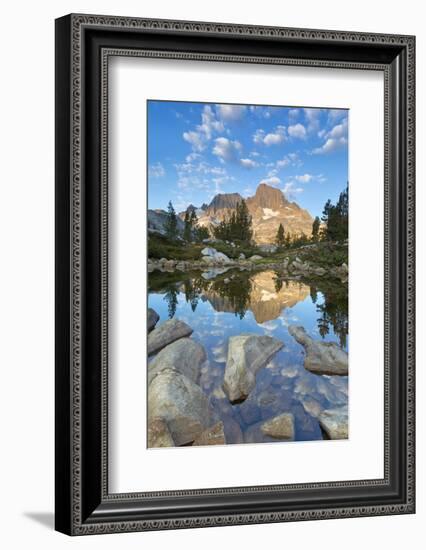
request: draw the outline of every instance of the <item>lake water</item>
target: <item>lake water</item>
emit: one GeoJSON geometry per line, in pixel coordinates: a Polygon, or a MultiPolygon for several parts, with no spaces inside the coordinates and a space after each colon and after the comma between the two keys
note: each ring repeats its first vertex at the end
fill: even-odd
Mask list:
{"type": "Polygon", "coordinates": [[[321,410],[345,405],[348,401],[348,376],[329,376],[312,374],[303,367],[304,349],[288,333],[288,325],[302,325],[309,335],[318,340],[334,342],[347,351],[348,339],[347,286],[335,280],[308,282],[282,279],[275,271],[250,272],[233,269],[223,273],[211,272],[153,272],[149,274],[149,304],[160,316],[160,323],[172,317],[182,320],[193,328],[192,338],[204,345],[208,359],[201,372],[200,385],[224,424],[227,443],[277,442],[277,440],[263,434],[259,428],[265,420],[284,412],[292,412],[295,419],[295,439],[299,441],[325,439],[316,417],[321,410]],[[284,342],[284,346],[257,375],[255,388],[244,403],[231,405],[222,388],[229,337],[244,333],[262,334],[272,336],[284,342]]]}

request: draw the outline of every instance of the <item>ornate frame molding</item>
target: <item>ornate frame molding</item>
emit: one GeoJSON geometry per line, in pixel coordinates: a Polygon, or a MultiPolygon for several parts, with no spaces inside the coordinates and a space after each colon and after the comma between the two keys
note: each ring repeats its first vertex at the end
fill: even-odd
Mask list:
{"type": "MultiPolygon", "coordinates": [[[[68,326],[69,350],[69,364],[64,377],[64,358],[66,354],[61,340],[56,369],[62,384],[57,389],[57,400],[61,399],[64,386],[68,387],[70,398],[68,410],[57,404],[57,422],[63,426],[59,416],[64,415],[69,421],[68,448],[60,437],[57,446],[57,462],[61,462],[57,483],[69,482],[69,491],[57,493],[57,529],[75,535],[222,525],[290,521],[407,513],[414,512],[414,260],[415,90],[414,37],[300,29],[84,15],[71,15],[57,21],[57,62],[68,61],[68,83],[66,93],[60,91],[61,81],[67,77],[67,67],[57,73],[57,93],[62,93],[57,124],[63,119],[64,105],[69,104],[69,135],[57,138],[57,153],[68,145],[71,152],[65,164],[60,166],[57,175],[57,193],[63,193],[63,177],[69,177],[69,195],[57,209],[59,217],[69,211],[69,227],[57,227],[58,240],[62,243],[64,235],[69,241],[69,264],[65,268],[70,278],[67,296],[70,304],[69,318],[59,321],[59,331],[68,326]],[[385,80],[385,390],[385,479],[341,482],[148,493],[108,494],[107,451],[108,355],[107,351],[108,287],[108,219],[107,212],[108,190],[108,144],[107,140],[108,108],[108,58],[116,55],[211,61],[229,61],[243,63],[264,63],[383,71],[385,80]],[[94,505],[85,503],[84,443],[85,401],[84,349],[85,281],[87,275],[86,232],[92,229],[86,220],[84,188],[87,139],[85,134],[86,103],[88,99],[86,67],[88,46],[87,31],[100,31],[106,29],[119,33],[146,33],[193,36],[229,37],[236,40],[255,39],[323,44],[329,47],[368,45],[378,49],[388,47],[404,56],[406,74],[401,76],[393,61],[381,62],[253,55],[162,50],[101,45],[99,58],[100,106],[99,134],[100,138],[100,299],[100,398],[99,427],[101,440],[99,482],[101,505],[88,515],[86,511],[94,505]],[[120,521],[120,508],[149,498],[239,495],[268,492],[303,492],[309,489],[326,490],[385,487],[391,484],[391,413],[392,404],[391,385],[391,308],[392,260],[396,252],[401,255],[406,278],[404,304],[406,346],[403,357],[406,370],[402,374],[406,388],[405,407],[406,464],[403,501],[370,505],[317,507],[308,504],[305,510],[253,511],[249,513],[203,514],[185,517],[145,519],[142,511],[137,518],[120,521]],[[395,135],[395,122],[392,118],[392,104],[401,94],[405,94],[406,114],[406,132],[401,143],[395,135]],[[399,207],[403,212],[404,223],[400,230],[401,250],[395,251],[391,224],[399,207]],[[402,204],[395,204],[391,189],[392,179],[404,163],[400,178],[406,181],[406,189],[399,189],[402,204]],[[392,153],[396,147],[401,149],[398,167],[393,166],[392,153]]],[[[56,277],[64,276],[60,267],[56,277]]],[[[64,299],[62,288],[59,302],[64,299]]]]}

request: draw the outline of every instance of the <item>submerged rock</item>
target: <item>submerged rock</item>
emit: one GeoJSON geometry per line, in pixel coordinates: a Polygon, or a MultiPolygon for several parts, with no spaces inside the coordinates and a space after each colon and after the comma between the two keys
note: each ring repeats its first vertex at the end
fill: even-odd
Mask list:
{"type": "Polygon", "coordinates": [[[222,421],[220,421],[213,426],[205,430],[194,439],[193,446],[218,445],[222,445],[226,444],[224,429],[224,425],[222,421]]]}
{"type": "Polygon", "coordinates": [[[148,355],[151,355],[159,351],[169,344],[183,337],[190,336],[194,330],[182,321],[175,319],[170,319],[159,326],[149,333],[147,345],[148,349],[148,355]]]}
{"type": "Polygon", "coordinates": [[[323,410],[318,417],[319,422],[322,428],[330,439],[348,439],[348,409],[346,405],[338,408],[323,410]]]}
{"type": "Polygon", "coordinates": [[[159,320],[159,316],[157,312],[153,309],[152,308],[148,308],[147,313],[147,331],[149,332],[155,328],[155,326],[159,320]]]}
{"type": "Polygon", "coordinates": [[[289,440],[294,440],[295,431],[294,426],[294,416],[290,413],[283,413],[265,422],[261,427],[262,432],[267,435],[276,439],[289,440]]]}
{"type": "Polygon", "coordinates": [[[166,422],[163,418],[158,417],[154,417],[148,420],[148,448],[171,447],[175,446],[173,439],[166,422]]]}
{"type": "Polygon", "coordinates": [[[245,335],[233,336],[229,340],[227,361],[225,371],[223,388],[229,399],[233,403],[238,403],[244,401],[248,396],[255,385],[255,379],[257,371],[266,365],[275,353],[283,347],[284,343],[275,338],[268,336],[262,336],[247,334],[245,335]]]}
{"type": "Polygon", "coordinates": [[[337,375],[348,375],[348,354],[335,343],[316,341],[307,334],[304,328],[300,326],[290,325],[288,331],[295,340],[304,347],[306,352],[304,366],[308,370],[316,374],[337,375]]]}
{"type": "Polygon", "coordinates": [[[164,347],[148,366],[148,385],[152,382],[153,378],[161,372],[168,369],[174,370],[184,375],[194,383],[198,383],[201,371],[201,366],[206,360],[206,353],[204,349],[200,344],[189,338],[182,338],[164,347]]]}
{"type": "Polygon", "coordinates": [[[148,390],[148,418],[162,417],[166,422],[176,446],[192,443],[205,429],[211,426],[216,420],[208,399],[199,386],[180,373],[172,369],[166,369],[153,378],[148,390]]]}

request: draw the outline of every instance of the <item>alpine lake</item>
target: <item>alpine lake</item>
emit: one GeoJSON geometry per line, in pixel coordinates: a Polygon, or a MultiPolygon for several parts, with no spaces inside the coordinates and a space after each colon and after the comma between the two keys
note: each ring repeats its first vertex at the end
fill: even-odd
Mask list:
{"type": "Polygon", "coordinates": [[[321,411],[348,406],[348,376],[315,374],[304,367],[305,349],[289,334],[289,325],[302,326],[308,335],[316,341],[336,343],[342,350],[348,352],[348,285],[334,278],[319,278],[312,280],[301,278],[285,278],[278,270],[245,270],[237,268],[214,268],[203,271],[154,270],[148,276],[148,306],[159,314],[158,325],[172,318],[183,321],[193,329],[191,338],[202,345],[208,358],[202,365],[199,383],[212,408],[223,423],[226,444],[276,442],[281,441],[265,434],[261,427],[265,421],[283,413],[291,413],[294,418],[294,441],[307,441],[329,439],[317,419],[321,411]],[[273,336],[284,344],[264,368],[257,371],[254,389],[242,403],[231,404],[223,389],[229,337],[250,334],[273,336]]]}

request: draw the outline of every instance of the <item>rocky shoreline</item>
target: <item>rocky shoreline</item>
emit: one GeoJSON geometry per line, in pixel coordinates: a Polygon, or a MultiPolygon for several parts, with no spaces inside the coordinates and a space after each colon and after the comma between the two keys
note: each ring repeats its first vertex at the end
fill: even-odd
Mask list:
{"type": "MultiPolygon", "coordinates": [[[[206,352],[203,346],[191,338],[192,328],[181,320],[171,319],[159,324],[159,315],[151,307],[148,312],[148,354],[155,356],[148,364],[148,447],[222,445],[232,442],[256,442],[257,433],[264,434],[273,440],[290,441],[295,439],[297,431],[296,419],[285,403],[277,403],[271,411],[258,417],[258,409],[253,407],[251,394],[256,384],[256,376],[259,371],[266,368],[276,354],[285,344],[278,339],[270,336],[251,334],[242,334],[228,338],[227,355],[222,386],[215,391],[214,398],[221,403],[221,407],[214,407],[214,403],[201,388],[200,376],[209,366],[206,352]],[[242,414],[250,425],[246,433],[242,434],[239,425],[225,412],[240,402],[245,404],[242,414]],[[228,441],[228,435],[232,430],[232,441],[228,441]]],[[[308,336],[302,326],[289,325],[289,333],[303,348],[305,353],[304,368],[327,381],[331,375],[336,378],[348,374],[348,355],[335,344],[317,341],[308,336]]],[[[324,439],[344,439],[348,437],[348,419],[347,404],[326,409],[313,399],[311,403],[306,405],[312,420],[321,427],[324,439]]],[[[271,396],[261,395],[257,398],[267,411],[271,396]]]]}
{"type": "Polygon", "coordinates": [[[283,278],[288,277],[329,277],[338,279],[344,283],[348,281],[349,270],[346,263],[326,268],[301,259],[297,256],[294,258],[287,257],[279,261],[270,260],[259,255],[253,255],[247,259],[242,253],[238,259],[232,259],[212,247],[207,247],[202,250],[202,256],[200,260],[186,261],[163,258],[159,259],[160,260],[148,258],[148,273],[157,270],[161,272],[170,272],[179,271],[184,272],[200,270],[204,272],[211,270],[213,268],[222,270],[222,273],[230,269],[235,268],[242,270],[261,270],[272,269],[280,272],[283,278]]]}

